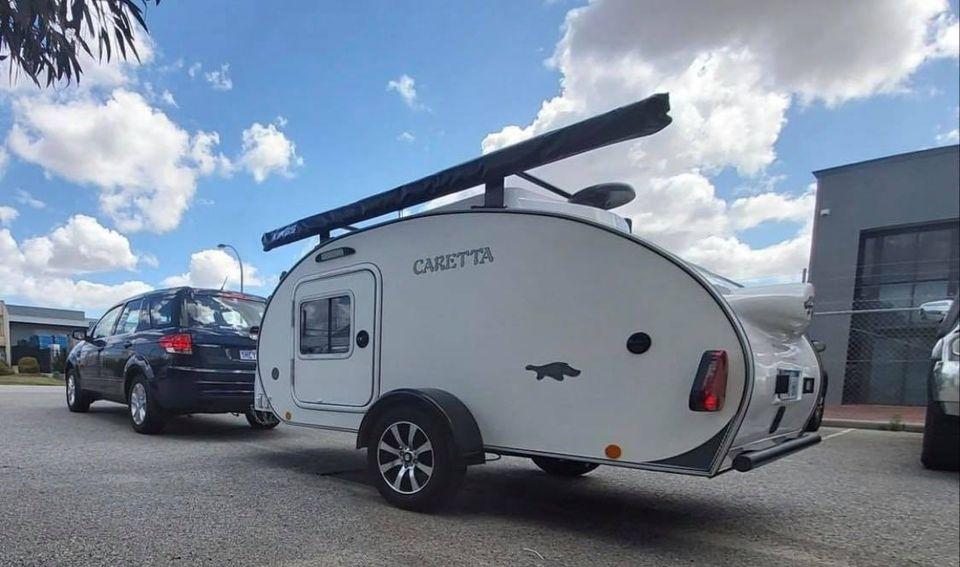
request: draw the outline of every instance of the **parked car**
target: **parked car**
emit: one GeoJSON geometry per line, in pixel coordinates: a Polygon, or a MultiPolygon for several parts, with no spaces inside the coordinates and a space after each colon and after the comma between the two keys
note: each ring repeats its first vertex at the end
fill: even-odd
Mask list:
{"type": "Polygon", "coordinates": [[[402,508],[427,511],[452,497],[469,466],[484,463],[487,454],[526,456],[548,474],[567,477],[585,474],[602,465],[711,477],[733,470],[745,472],[818,443],[821,437],[804,431],[817,407],[823,374],[814,347],[805,335],[812,313],[813,288],[809,283],[748,287],[713,282],[689,263],[633,233],[629,221],[610,210],[633,201],[636,192],[623,182],[595,185],[570,193],[532,175],[529,170],[602,146],[654,133],[669,124],[667,95],[659,95],[494,152],[351,204],[322,212],[263,235],[264,250],[318,235],[322,241],[284,274],[265,311],[259,342],[255,408],[272,411],[286,423],[356,433],[357,446],[366,448],[370,478],[387,501],[402,508]],[[357,224],[482,184],[485,192],[428,211],[357,228],[357,224]],[[513,174],[555,195],[504,185],[504,178],[513,174]]]}
{"type": "Polygon", "coordinates": [[[928,380],[928,395],[921,460],[926,468],[944,470],[960,470],[960,325],[958,321],[958,308],[960,301],[943,300],[925,303],[920,307],[923,318],[940,320],[937,335],[937,341],[931,353],[931,367],[928,380]]]}
{"type": "Polygon", "coordinates": [[[139,433],[159,433],[169,415],[198,413],[243,413],[254,429],[271,429],[279,423],[271,413],[256,411],[252,409],[257,335],[265,305],[265,298],[233,292],[182,287],[151,292],[131,298],[111,308],[87,331],[73,333],[79,342],[69,354],[65,370],[67,406],[73,412],[85,412],[93,401],[104,400],[128,404],[132,427],[139,433]]]}

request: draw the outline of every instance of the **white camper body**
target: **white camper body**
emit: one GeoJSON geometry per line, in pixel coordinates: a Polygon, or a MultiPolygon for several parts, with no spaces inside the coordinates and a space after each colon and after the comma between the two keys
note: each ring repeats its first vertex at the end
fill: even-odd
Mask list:
{"type": "Polygon", "coordinates": [[[358,445],[368,447],[371,471],[382,493],[398,506],[426,508],[456,488],[425,495],[430,484],[456,484],[463,465],[483,462],[485,453],[532,456],[548,472],[579,474],[600,464],[709,476],[734,468],[744,470],[812,444],[820,438],[802,434],[820,392],[821,374],[816,354],[803,333],[810,316],[812,288],[806,284],[751,289],[709,282],[710,276],[652,244],[632,235],[625,220],[610,212],[524,191],[501,188],[502,207],[483,207],[483,195],[444,208],[358,230],[324,241],[286,273],[269,301],[259,334],[256,409],[273,411],[285,423],[358,433],[358,445]],[[694,399],[704,386],[705,359],[723,352],[724,374],[719,399],[696,409],[694,399]]]}

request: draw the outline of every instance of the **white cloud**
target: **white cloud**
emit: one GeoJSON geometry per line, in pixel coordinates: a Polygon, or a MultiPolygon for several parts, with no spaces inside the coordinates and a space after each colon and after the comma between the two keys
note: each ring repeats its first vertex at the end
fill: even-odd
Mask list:
{"type": "Polygon", "coordinates": [[[119,269],[132,270],[136,267],[137,257],[132,253],[128,239],[117,232],[104,227],[93,218],[82,214],[77,214],[70,218],[65,225],[56,228],[50,234],[25,240],[21,248],[27,260],[33,268],[45,273],[62,274],[76,274],[94,272],[110,271],[119,269]]]}
{"type": "Polygon", "coordinates": [[[263,125],[255,123],[242,132],[242,153],[237,161],[237,165],[250,173],[258,183],[262,182],[272,173],[277,173],[289,177],[293,175],[294,168],[302,166],[304,161],[296,152],[296,145],[274,124],[263,125]]]}
{"type": "Polygon", "coordinates": [[[3,146],[0,146],[0,179],[2,179],[6,171],[6,168],[9,161],[9,154],[3,146]]]}
{"type": "Polygon", "coordinates": [[[165,89],[161,94],[160,99],[166,104],[174,108],[178,108],[178,105],[173,95],[170,91],[165,89]]]}
{"type": "Polygon", "coordinates": [[[190,158],[196,165],[199,172],[205,176],[218,171],[221,175],[227,176],[231,174],[233,169],[233,165],[231,161],[221,153],[215,153],[215,147],[219,145],[220,139],[218,132],[212,132],[198,131],[192,138],[190,149],[190,158]]]}
{"type": "Polygon", "coordinates": [[[731,167],[742,175],[769,179],[764,170],[776,160],[775,144],[785,123],[786,111],[792,103],[837,105],[852,99],[908,90],[910,77],[923,62],[936,57],[957,57],[948,34],[957,25],[946,0],[878,0],[871,2],[786,1],[705,3],[689,0],[664,3],[651,0],[598,0],[568,13],[561,38],[549,63],[561,73],[559,94],[543,102],[532,122],[507,126],[483,139],[482,150],[487,152],[660,92],[670,92],[673,124],[653,137],[606,148],[544,168],[541,175],[571,190],[605,180],[624,180],[636,187],[638,198],[618,211],[634,219],[634,231],[720,273],[749,278],[797,275],[807,261],[813,193],[794,196],[766,188],[761,194],[728,202],[718,196],[709,176],[731,167]],[[765,222],[790,222],[799,225],[795,236],[770,246],[751,248],[737,234],[765,222]]]}
{"type": "Polygon", "coordinates": [[[200,72],[202,68],[202,64],[199,62],[195,62],[189,66],[187,71],[189,78],[193,78],[200,72]]]}
{"type": "Polygon", "coordinates": [[[0,229],[0,296],[19,297],[38,304],[89,309],[101,309],[131,295],[148,291],[153,288],[144,282],[133,280],[111,285],[96,283],[85,280],[75,280],[70,276],[86,272],[98,272],[119,269],[132,269],[136,264],[136,258],[131,252],[127,240],[122,236],[101,226],[93,218],[76,215],[47,235],[28,239],[20,246],[8,229],[0,229]]]}
{"type": "Polygon", "coordinates": [[[46,203],[41,200],[36,198],[30,193],[22,189],[16,189],[16,201],[35,209],[43,209],[46,207],[46,203]]]}
{"type": "Polygon", "coordinates": [[[815,188],[811,187],[807,192],[797,197],[793,197],[784,193],[769,192],[736,199],[730,206],[728,210],[730,220],[735,230],[743,230],[756,227],[765,222],[778,221],[793,221],[803,223],[812,218],[815,205],[815,188]]]}
{"type": "MultiPolygon", "coordinates": [[[[219,289],[226,282],[226,287],[233,288],[239,288],[240,278],[240,266],[234,256],[220,249],[205,249],[191,254],[188,272],[165,278],[162,282],[163,286],[169,287],[188,286],[219,289]]],[[[264,285],[263,281],[260,277],[256,268],[248,263],[243,263],[244,286],[257,287],[264,285]]]]}
{"type": "Polygon", "coordinates": [[[414,135],[407,131],[405,131],[397,136],[397,140],[401,142],[408,143],[412,143],[416,139],[414,135]]]}
{"type": "Polygon", "coordinates": [[[12,223],[19,215],[19,211],[13,207],[2,205],[0,205],[0,225],[8,225],[12,223]]]}
{"type": "Polygon", "coordinates": [[[947,132],[937,134],[936,138],[936,142],[941,145],[956,144],[960,141],[960,129],[955,128],[947,132]]]}
{"type": "Polygon", "coordinates": [[[230,65],[228,64],[222,64],[219,69],[204,73],[205,80],[211,85],[214,90],[227,91],[231,90],[233,87],[233,82],[229,75],[230,65]]]}
{"type": "Polygon", "coordinates": [[[153,254],[147,253],[143,253],[139,255],[139,263],[143,265],[147,266],[151,268],[158,268],[160,264],[159,259],[153,254]]]}
{"type": "Polygon", "coordinates": [[[13,105],[15,122],[8,136],[8,145],[18,156],[70,181],[98,187],[100,208],[124,231],[148,230],[160,233],[174,229],[193,199],[198,175],[209,173],[210,153],[209,134],[201,132],[198,136],[206,136],[199,143],[158,109],[151,107],[141,95],[124,89],[116,89],[104,103],[90,97],[58,102],[45,98],[20,98],[13,105]]]}
{"type": "Polygon", "coordinates": [[[415,79],[403,73],[398,79],[388,81],[386,88],[387,91],[393,91],[397,92],[407,106],[413,109],[419,109],[423,108],[419,101],[415,83],[415,79]]]}

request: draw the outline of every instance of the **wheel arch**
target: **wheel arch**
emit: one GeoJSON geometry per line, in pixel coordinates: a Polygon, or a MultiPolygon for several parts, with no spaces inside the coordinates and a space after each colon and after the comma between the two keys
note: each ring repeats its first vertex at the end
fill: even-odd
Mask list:
{"type": "Polygon", "coordinates": [[[127,362],[124,371],[124,387],[123,391],[125,399],[129,395],[129,391],[132,381],[135,376],[142,376],[152,383],[153,373],[146,361],[136,357],[131,357],[127,362]]]}
{"type": "Polygon", "coordinates": [[[364,415],[357,437],[357,449],[368,446],[372,429],[381,415],[397,406],[408,406],[420,408],[437,416],[447,425],[452,434],[454,442],[466,465],[485,463],[485,457],[481,432],[471,412],[462,401],[452,394],[443,390],[432,388],[403,388],[388,392],[379,398],[364,415]]]}

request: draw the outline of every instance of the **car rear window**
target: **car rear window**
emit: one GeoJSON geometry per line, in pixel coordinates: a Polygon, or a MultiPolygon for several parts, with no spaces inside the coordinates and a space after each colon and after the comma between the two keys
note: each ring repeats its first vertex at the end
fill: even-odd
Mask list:
{"type": "Polygon", "coordinates": [[[211,294],[207,295],[196,295],[188,299],[185,303],[189,326],[193,328],[236,330],[244,332],[255,326],[260,325],[265,307],[265,302],[240,295],[224,294],[211,294]]]}

